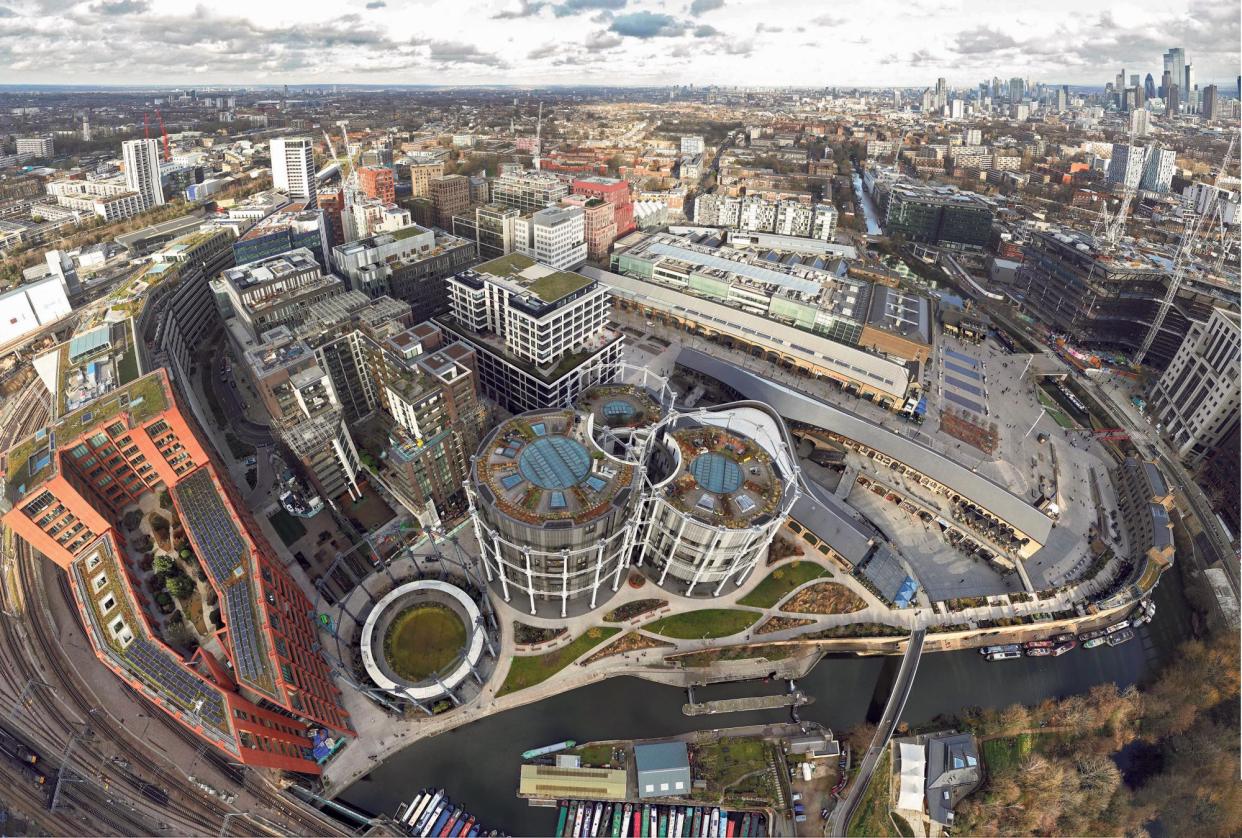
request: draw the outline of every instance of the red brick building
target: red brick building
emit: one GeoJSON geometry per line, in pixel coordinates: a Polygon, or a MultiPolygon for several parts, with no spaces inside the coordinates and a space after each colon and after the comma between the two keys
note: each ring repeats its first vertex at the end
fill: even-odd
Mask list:
{"type": "Polygon", "coordinates": [[[375,166],[368,166],[358,168],[358,174],[360,187],[367,196],[381,201],[387,204],[395,203],[396,199],[394,174],[390,168],[375,166]]]}
{"type": "Polygon", "coordinates": [[[164,369],[129,381],[60,417],[52,426],[17,444],[4,455],[3,522],[31,546],[65,570],[88,635],[99,659],[134,689],[202,738],[244,765],[314,774],[321,772],[312,748],[324,754],[324,738],[353,734],[328,666],[319,653],[311,603],[265,540],[177,406],[164,369]],[[172,557],[178,572],[193,583],[183,602],[192,637],[179,652],[167,639],[157,607],[162,598],[149,562],[155,552],[172,557]]]}
{"type": "Polygon", "coordinates": [[[604,177],[577,178],[573,183],[571,192],[574,194],[600,198],[613,206],[617,237],[623,236],[634,230],[636,226],[633,217],[633,202],[628,181],[604,177]]]}
{"type": "Polygon", "coordinates": [[[562,199],[561,205],[582,207],[584,214],[584,235],[587,246],[587,258],[594,261],[607,261],[610,246],[617,237],[617,227],[614,220],[616,207],[601,198],[575,194],[562,199]]]}

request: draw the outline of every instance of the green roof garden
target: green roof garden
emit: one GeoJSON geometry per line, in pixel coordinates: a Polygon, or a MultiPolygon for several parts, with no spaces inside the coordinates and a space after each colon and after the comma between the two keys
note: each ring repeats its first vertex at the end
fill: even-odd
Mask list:
{"type": "Polygon", "coordinates": [[[592,280],[580,274],[562,271],[558,271],[538,278],[527,285],[526,289],[546,303],[552,303],[590,285],[592,280]]]}
{"type": "Polygon", "coordinates": [[[425,233],[428,230],[418,225],[412,225],[390,232],[394,239],[400,241],[410,237],[425,233]]]}
{"type": "Polygon", "coordinates": [[[535,265],[535,260],[520,253],[514,252],[479,265],[475,270],[479,272],[501,277],[509,277],[535,265]]]}
{"type": "Polygon", "coordinates": [[[53,428],[59,440],[68,441],[75,439],[87,430],[111,419],[123,412],[128,412],[133,422],[138,423],[144,422],[167,408],[168,403],[160,375],[152,372],[125,387],[121,388],[65,417],[53,428]]]}

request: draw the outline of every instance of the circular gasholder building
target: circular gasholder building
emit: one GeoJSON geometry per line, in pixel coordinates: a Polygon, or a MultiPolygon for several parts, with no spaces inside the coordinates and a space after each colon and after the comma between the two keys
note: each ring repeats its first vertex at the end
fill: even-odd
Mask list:
{"type": "Polygon", "coordinates": [[[746,402],[683,413],[662,408],[653,392],[637,385],[597,385],[584,393],[575,409],[535,411],[515,416],[492,430],[475,457],[466,493],[489,580],[508,602],[519,601],[535,615],[540,603],[554,603],[562,617],[576,600],[594,609],[619,588],[630,565],[646,566],[658,583],[688,594],[720,593],[730,577],[740,584],[763,556],[797,497],[797,466],[788,432],[779,416],[760,403],[746,402]]]}

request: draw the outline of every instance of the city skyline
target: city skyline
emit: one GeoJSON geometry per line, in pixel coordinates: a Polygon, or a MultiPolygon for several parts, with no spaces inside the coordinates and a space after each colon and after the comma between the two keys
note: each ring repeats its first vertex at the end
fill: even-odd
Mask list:
{"type": "Polygon", "coordinates": [[[302,84],[563,84],[627,85],[706,84],[761,86],[931,86],[940,75],[962,88],[994,75],[1060,84],[1103,85],[1120,69],[1159,76],[1162,54],[1173,45],[1183,47],[1201,85],[1235,80],[1239,62],[1237,5],[1215,0],[1198,0],[1173,8],[1157,2],[1128,3],[1124,8],[1057,2],[1023,14],[977,0],[917,0],[911,3],[873,3],[862,9],[821,11],[793,1],[760,3],[743,0],[576,0],[456,3],[446,1],[354,0],[341,10],[319,3],[276,3],[260,8],[230,0],[206,8],[175,0],[3,0],[0,11],[0,84],[81,84],[104,78],[117,85],[302,84]],[[64,58],[49,66],[48,55],[58,51],[64,58]]]}

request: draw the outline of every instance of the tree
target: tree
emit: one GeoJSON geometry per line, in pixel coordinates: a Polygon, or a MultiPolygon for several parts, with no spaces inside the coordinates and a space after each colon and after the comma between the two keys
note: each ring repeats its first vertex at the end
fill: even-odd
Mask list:
{"type": "Polygon", "coordinates": [[[152,567],[157,574],[164,575],[168,574],[174,570],[174,561],[170,556],[162,554],[153,558],[152,567]]]}
{"type": "Polygon", "coordinates": [[[177,599],[185,599],[194,591],[195,587],[192,581],[184,575],[178,574],[167,578],[165,582],[165,588],[167,592],[177,599]]]}

